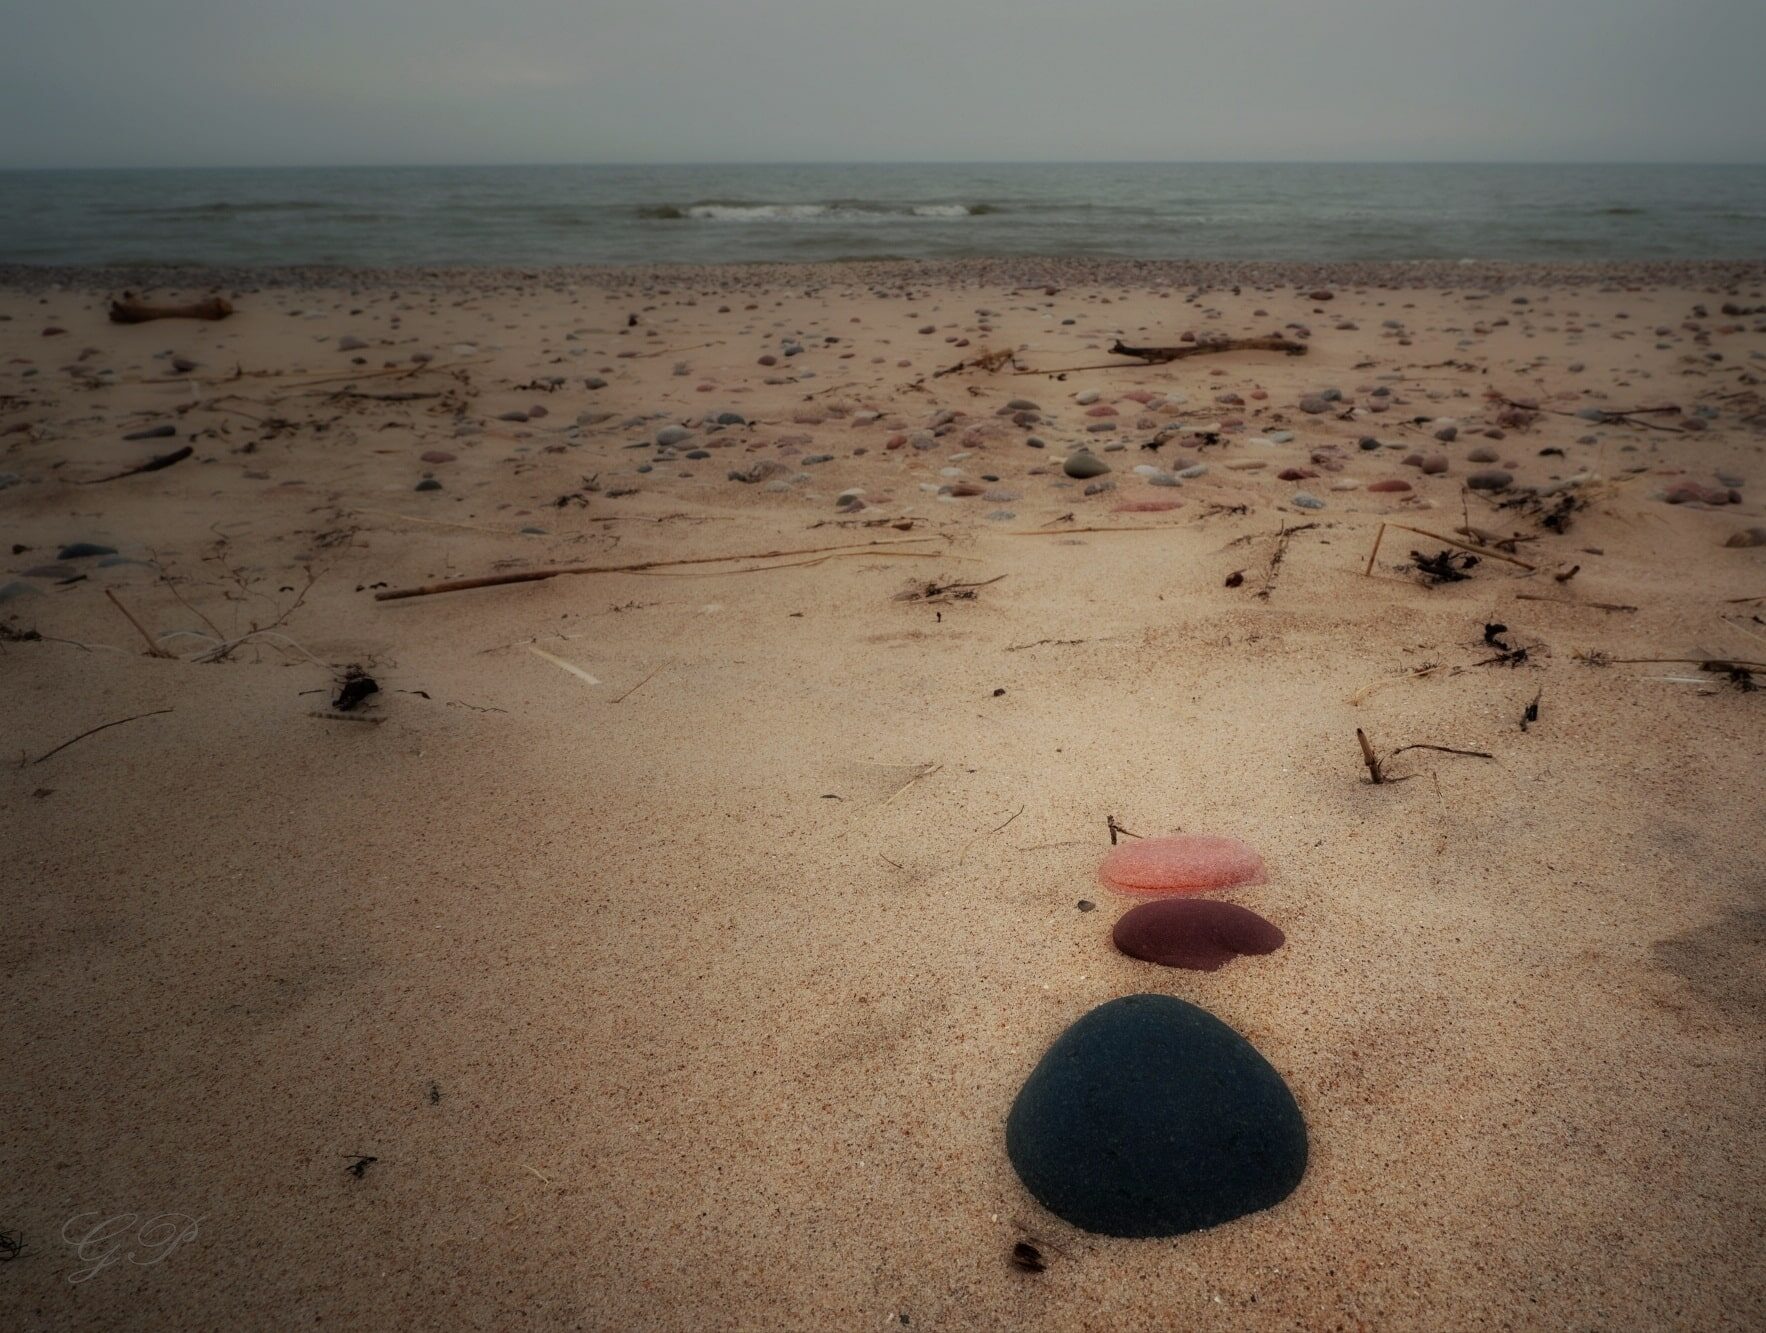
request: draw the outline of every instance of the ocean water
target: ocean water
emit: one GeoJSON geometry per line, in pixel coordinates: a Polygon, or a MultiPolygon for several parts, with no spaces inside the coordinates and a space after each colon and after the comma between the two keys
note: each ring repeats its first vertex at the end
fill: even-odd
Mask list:
{"type": "Polygon", "coordinates": [[[1238,260],[1433,260],[1766,259],[1766,166],[1167,164],[892,165],[427,167],[0,172],[0,262],[36,264],[346,265],[350,266],[706,263],[1025,255],[1238,260]]]}

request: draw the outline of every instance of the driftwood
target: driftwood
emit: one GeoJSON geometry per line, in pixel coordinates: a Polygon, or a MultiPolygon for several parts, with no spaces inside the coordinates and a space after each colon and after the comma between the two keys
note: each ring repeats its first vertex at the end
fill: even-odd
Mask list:
{"type": "Polygon", "coordinates": [[[193,455],[193,446],[184,446],[178,450],[151,458],[147,462],[114,474],[89,480],[83,484],[98,484],[167,468],[193,455]]]}
{"type": "Polygon", "coordinates": [[[201,301],[178,306],[153,306],[137,300],[129,293],[125,293],[123,298],[112,302],[109,313],[110,322],[121,324],[137,324],[163,319],[190,319],[210,321],[222,320],[234,313],[233,306],[223,298],[211,297],[201,301]]]}
{"type": "Polygon", "coordinates": [[[921,537],[822,547],[753,552],[725,555],[645,561],[620,565],[580,565],[446,581],[405,589],[388,590],[375,593],[375,601],[389,601],[487,587],[546,580],[559,576],[635,572],[668,567],[848,551],[924,542],[933,538],[921,537]]]}
{"type": "MultiPolygon", "coordinates": [[[[1234,339],[1217,339],[1175,346],[1145,347],[1130,347],[1117,340],[1109,350],[1112,355],[1134,357],[1142,367],[1205,355],[1251,350],[1280,351],[1292,356],[1305,355],[1308,344],[1276,336],[1234,339]]],[[[1040,370],[1017,370],[1016,374],[1060,375],[1081,371],[1129,368],[1129,363],[1118,362],[1040,370]]]]}
{"type": "Polygon", "coordinates": [[[1280,351],[1292,356],[1304,355],[1307,350],[1306,343],[1275,336],[1205,341],[1176,346],[1154,347],[1130,347],[1117,340],[1109,350],[1114,355],[1135,357],[1149,364],[1160,364],[1195,356],[1236,351],[1259,350],[1280,351]]]}

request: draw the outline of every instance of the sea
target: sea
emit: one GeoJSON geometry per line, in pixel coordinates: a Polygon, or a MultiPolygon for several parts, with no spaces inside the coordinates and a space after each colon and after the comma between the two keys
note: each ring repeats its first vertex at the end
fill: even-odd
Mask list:
{"type": "Polygon", "coordinates": [[[0,263],[35,265],[351,266],[508,266],[748,263],[857,259],[1028,256],[1261,261],[1462,260],[1547,261],[1766,258],[1766,165],[1096,164],[524,166],[0,171],[0,263]]]}

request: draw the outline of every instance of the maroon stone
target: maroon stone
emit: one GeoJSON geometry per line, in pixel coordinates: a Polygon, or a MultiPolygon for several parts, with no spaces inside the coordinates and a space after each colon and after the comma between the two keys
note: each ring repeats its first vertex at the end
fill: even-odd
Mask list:
{"type": "Polygon", "coordinates": [[[1138,906],[1123,915],[1114,926],[1113,941],[1119,950],[1130,956],[1163,965],[1214,972],[1240,954],[1266,954],[1282,946],[1286,937],[1278,927],[1250,910],[1233,903],[1211,899],[1189,897],[1163,899],[1138,906]]]}

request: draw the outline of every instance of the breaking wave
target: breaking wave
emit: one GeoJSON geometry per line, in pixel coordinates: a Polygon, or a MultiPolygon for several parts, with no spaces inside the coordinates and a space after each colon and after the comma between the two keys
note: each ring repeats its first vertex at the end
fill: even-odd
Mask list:
{"type": "Polygon", "coordinates": [[[904,219],[951,220],[997,213],[999,208],[988,204],[937,203],[896,205],[861,201],[837,201],[825,203],[762,203],[714,200],[684,205],[661,205],[638,209],[638,216],[651,220],[683,220],[746,223],[835,221],[840,222],[894,221],[904,219]]]}

